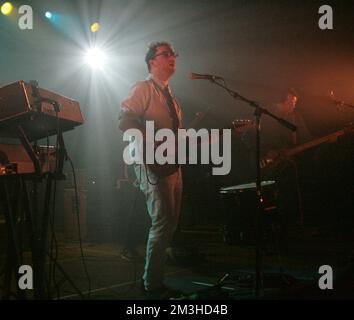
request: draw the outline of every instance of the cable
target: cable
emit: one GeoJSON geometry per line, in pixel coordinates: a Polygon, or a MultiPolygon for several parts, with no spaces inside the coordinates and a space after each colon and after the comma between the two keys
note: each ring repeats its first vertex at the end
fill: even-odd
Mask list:
{"type": "MultiPolygon", "coordinates": [[[[56,196],[58,175],[59,163],[59,140],[60,130],[59,115],[57,110],[56,113],[56,132],[55,157],[55,164],[53,192],[53,197],[51,214],[49,219],[51,234],[51,239],[49,255],[50,258],[48,282],[49,290],[49,296],[51,295],[50,292],[51,284],[52,280],[56,291],[57,298],[60,296],[59,287],[56,280],[56,268],[58,257],[59,252],[58,248],[58,244],[55,232],[54,223],[55,225],[55,215],[56,211],[55,207],[56,203],[56,196]]],[[[48,134],[47,135],[47,152],[46,156],[49,166],[50,156],[50,152],[48,134]]]]}
{"type": "MultiPolygon", "coordinates": [[[[145,171],[147,182],[151,185],[158,185],[160,179],[158,178],[160,177],[157,177],[156,182],[152,182],[150,179],[149,175],[148,168],[147,164],[144,163],[145,171]]],[[[140,166],[140,182],[141,180],[141,164],[140,166]]]]}
{"type": "MultiPolygon", "coordinates": [[[[128,220],[126,231],[124,235],[124,244],[125,248],[127,248],[128,238],[128,234],[131,234],[130,230],[132,229],[133,216],[136,209],[136,205],[139,193],[140,192],[139,187],[141,180],[142,172],[142,168],[140,164],[139,166],[139,176],[136,180],[139,184],[135,182],[131,182],[129,178],[129,173],[128,176],[128,182],[131,183],[134,188],[136,188],[134,194],[134,199],[129,211],[129,222],[128,220]]],[[[133,279],[134,285],[130,287],[125,291],[121,294],[125,295],[129,292],[136,286],[137,274],[137,263],[136,258],[133,257],[130,262],[133,264],[133,279]]]]}
{"type": "Polygon", "coordinates": [[[73,175],[74,182],[75,196],[75,209],[77,217],[78,229],[79,240],[81,259],[84,267],[84,271],[88,282],[88,288],[89,286],[88,292],[88,296],[90,299],[91,293],[91,281],[87,268],[86,262],[83,251],[81,231],[80,220],[79,201],[77,185],[75,171],[73,163],[70,157],[68,156],[69,163],[70,163],[73,175]]]}

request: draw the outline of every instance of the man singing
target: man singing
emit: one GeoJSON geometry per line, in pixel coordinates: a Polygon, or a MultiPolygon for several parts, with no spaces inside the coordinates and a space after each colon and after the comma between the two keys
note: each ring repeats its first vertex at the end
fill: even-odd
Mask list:
{"type": "MultiPolygon", "coordinates": [[[[164,269],[166,258],[166,249],[171,241],[177,226],[180,211],[182,191],[182,179],[180,166],[176,165],[173,170],[168,172],[168,175],[159,176],[147,165],[135,164],[135,172],[140,184],[140,189],[145,195],[147,207],[151,222],[147,244],[145,266],[143,278],[143,290],[150,298],[165,299],[176,296],[176,292],[164,286],[164,269]]],[[[130,129],[139,129],[145,140],[145,121],[154,121],[155,130],[169,128],[177,134],[177,129],[182,127],[182,116],[180,108],[170,89],[169,81],[176,69],[176,54],[171,44],[164,42],[156,42],[149,45],[145,58],[148,70],[150,74],[147,80],[137,82],[133,87],[128,98],[122,102],[119,123],[119,128],[123,131],[130,129]]]]}

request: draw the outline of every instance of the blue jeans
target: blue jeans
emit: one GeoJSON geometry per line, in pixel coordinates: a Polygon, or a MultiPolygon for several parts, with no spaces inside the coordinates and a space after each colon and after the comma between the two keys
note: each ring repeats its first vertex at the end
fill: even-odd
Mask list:
{"type": "Polygon", "coordinates": [[[144,194],[146,199],[147,209],[151,219],[151,226],[149,232],[146,250],[146,259],[143,279],[146,290],[151,290],[163,286],[164,274],[164,268],[166,260],[166,249],[169,245],[177,228],[181,205],[182,195],[182,176],[180,167],[175,173],[163,178],[157,178],[147,166],[143,165],[135,165],[135,172],[139,182],[140,189],[144,194]]]}

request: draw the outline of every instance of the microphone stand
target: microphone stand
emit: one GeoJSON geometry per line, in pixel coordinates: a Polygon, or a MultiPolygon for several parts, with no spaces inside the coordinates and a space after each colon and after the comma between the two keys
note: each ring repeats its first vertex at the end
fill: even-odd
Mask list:
{"type": "Polygon", "coordinates": [[[296,131],[297,127],[284,119],[278,117],[261,106],[256,102],[248,99],[236,92],[230,89],[225,85],[218,82],[212,76],[209,80],[213,83],[225,89],[230,95],[236,99],[247,103],[251,107],[255,108],[254,114],[256,122],[256,189],[257,201],[256,224],[256,264],[255,268],[256,274],[256,289],[255,287],[256,298],[260,298],[260,292],[263,291],[263,286],[262,251],[263,223],[263,202],[261,186],[260,150],[260,142],[261,130],[260,125],[262,113],[278,121],[283,126],[292,131],[296,131]]]}

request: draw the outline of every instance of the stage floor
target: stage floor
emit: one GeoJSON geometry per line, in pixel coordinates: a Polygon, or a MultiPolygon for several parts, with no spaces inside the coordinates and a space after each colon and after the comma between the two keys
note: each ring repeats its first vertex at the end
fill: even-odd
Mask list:
{"type": "MultiPolygon", "coordinates": [[[[264,284],[264,299],[321,299],[354,298],[353,289],[354,285],[350,270],[343,273],[344,268],[350,266],[351,258],[353,258],[352,239],[331,235],[321,235],[311,230],[290,238],[287,250],[279,254],[276,247],[271,244],[267,245],[263,258],[264,284]],[[322,275],[317,272],[322,265],[332,266],[335,280],[333,290],[319,290],[318,280],[322,275]]],[[[181,230],[166,267],[166,284],[183,292],[185,300],[200,299],[255,299],[254,280],[256,262],[254,245],[224,243],[222,235],[212,229],[203,228],[198,230],[181,230]],[[229,275],[221,287],[214,287],[222,277],[229,275]]],[[[82,298],[77,290],[81,292],[86,299],[97,300],[142,300],[147,299],[139,288],[145,260],[130,261],[122,256],[122,246],[117,243],[83,243],[83,251],[91,283],[91,291],[89,296],[89,287],[81,256],[79,243],[66,240],[58,233],[58,263],[65,272],[67,278],[56,268],[56,280],[59,291],[53,290],[53,299],[75,300],[82,298]]],[[[136,248],[142,258],[144,255],[145,247],[141,245],[136,248]]],[[[6,258],[2,253],[1,263],[3,266],[6,258]]],[[[25,261],[31,256],[27,252],[24,256],[25,261]]]]}

